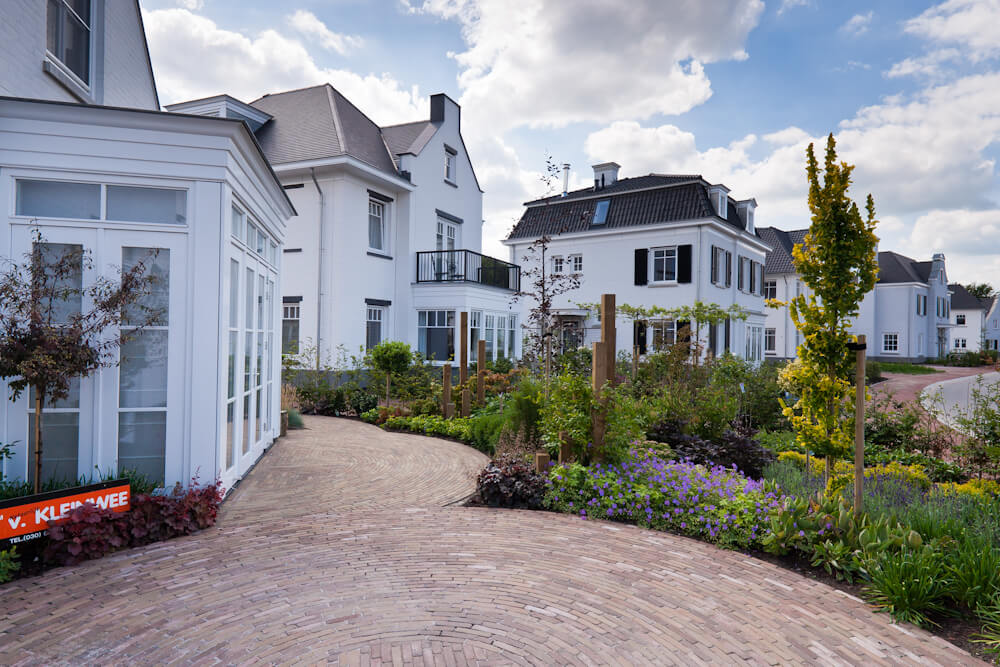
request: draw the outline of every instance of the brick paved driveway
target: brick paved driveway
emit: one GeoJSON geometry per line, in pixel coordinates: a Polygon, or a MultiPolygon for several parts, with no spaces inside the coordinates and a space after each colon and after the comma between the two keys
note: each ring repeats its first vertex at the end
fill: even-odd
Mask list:
{"type": "Polygon", "coordinates": [[[355,665],[574,664],[977,664],[967,653],[910,626],[897,626],[845,594],[771,565],[687,539],[625,526],[545,513],[443,506],[472,491],[472,477],[485,458],[460,444],[387,433],[357,422],[315,418],[276,446],[226,504],[218,526],[200,534],[123,553],[0,588],[0,663],[339,663],[355,665]]]}

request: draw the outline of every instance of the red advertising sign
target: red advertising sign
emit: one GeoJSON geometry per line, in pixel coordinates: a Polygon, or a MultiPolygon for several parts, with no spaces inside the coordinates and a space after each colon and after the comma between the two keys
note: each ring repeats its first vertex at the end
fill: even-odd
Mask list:
{"type": "Polygon", "coordinates": [[[49,522],[63,518],[73,509],[87,502],[91,503],[102,509],[108,509],[117,512],[127,512],[130,507],[130,486],[127,479],[121,479],[80,487],[71,488],[8,500],[0,501],[0,549],[44,536],[49,526],[49,522]]]}

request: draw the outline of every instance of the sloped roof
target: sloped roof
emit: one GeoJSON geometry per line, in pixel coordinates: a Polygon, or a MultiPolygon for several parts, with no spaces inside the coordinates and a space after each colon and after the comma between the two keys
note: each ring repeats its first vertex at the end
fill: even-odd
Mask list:
{"type": "Polygon", "coordinates": [[[988,312],[992,305],[993,298],[979,299],[971,293],[961,284],[949,284],[949,288],[952,292],[951,306],[953,310],[972,310],[981,309],[988,312]]]}
{"type": "MultiPolygon", "coordinates": [[[[715,210],[709,200],[705,182],[697,176],[648,175],[643,177],[624,179],[600,190],[586,189],[573,192],[564,197],[552,197],[527,203],[527,208],[508,238],[537,238],[545,235],[621,228],[703,218],[716,218],[715,210]],[[591,225],[597,202],[610,199],[605,225],[591,225]]],[[[736,210],[735,202],[730,200],[727,222],[740,230],[744,229],[744,225],[736,210]]]]}
{"type": "Polygon", "coordinates": [[[786,231],[771,227],[763,227],[756,230],[759,237],[773,249],[766,256],[764,274],[784,274],[796,272],[793,261],[792,250],[795,245],[803,242],[807,229],[786,231]]]}
{"type": "Polygon", "coordinates": [[[328,83],[318,86],[268,95],[251,102],[251,106],[274,117],[257,132],[257,137],[272,164],[278,164],[344,156],[350,156],[392,175],[397,175],[396,165],[383,139],[381,129],[362,112],[328,83]]]}
{"type": "Polygon", "coordinates": [[[931,262],[918,262],[910,258],[891,251],[883,251],[878,253],[878,261],[879,267],[878,282],[883,284],[912,282],[927,283],[929,278],[931,262]]]}
{"type": "Polygon", "coordinates": [[[437,125],[429,121],[417,121],[409,123],[382,127],[382,132],[388,147],[393,156],[397,156],[406,153],[418,155],[437,131],[437,125]]]}

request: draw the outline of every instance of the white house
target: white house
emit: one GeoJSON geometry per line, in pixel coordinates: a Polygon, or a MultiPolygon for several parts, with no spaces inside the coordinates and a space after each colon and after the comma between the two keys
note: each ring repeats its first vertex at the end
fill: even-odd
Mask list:
{"type": "Polygon", "coordinates": [[[481,254],[482,192],[461,135],[460,106],[443,94],[431,96],[429,119],[381,128],[333,87],[323,85],[264,96],[246,105],[224,96],[169,106],[169,110],[250,119],[261,144],[299,214],[289,225],[282,290],[284,346],[315,349],[322,360],[335,359],[340,349],[353,355],[384,340],[403,340],[434,360],[458,359],[460,312],[469,311],[471,358],[475,356],[477,338],[484,337],[489,358],[518,356],[517,315],[511,310],[510,297],[518,287],[518,267],[481,254]]]}
{"type": "Polygon", "coordinates": [[[962,284],[952,284],[948,286],[952,294],[952,316],[955,327],[950,330],[951,340],[950,347],[951,353],[977,352],[984,348],[986,336],[987,315],[993,305],[993,299],[980,299],[971,294],[962,284]]]}
{"type": "MultiPolygon", "coordinates": [[[[945,356],[949,349],[950,331],[954,326],[951,319],[951,292],[948,287],[944,254],[935,254],[932,260],[920,262],[890,251],[878,252],[879,275],[875,289],[866,295],[859,307],[859,313],[850,329],[851,333],[867,335],[869,358],[890,361],[918,361],[945,356]]],[[[764,273],[764,290],[766,298],[786,302],[807,289],[792,265],[792,248],[804,240],[807,229],[787,231],[772,228],[758,228],[758,234],[773,249],[768,253],[764,273]]],[[[786,305],[778,308],[768,308],[765,332],[765,353],[770,358],[791,359],[796,357],[800,336],[791,319],[786,305]]]]}
{"type": "Polygon", "coordinates": [[[984,334],[985,347],[989,350],[1000,350],[1000,297],[993,297],[985,317],[984,334]]]}
{"type": "MultiPolygon", "coordinates": [[[[764,301],[762,287],[763,264],[768,247],[754,232],[755,200],[734,201],[725,185],[713,185],[697,175],[653,175],[618,179],[619,165],[613,162],[594,165],[594,186],[526,203],[526,211],[504,243],[510,247],[512,261],[527,269],[539,260],[530,260],[529,246],[542,236],[551,237],[546,256],[547,271],[575,273],[580,277],[580,287],[555,298],[554,309],[565,347],[590,343],[594,316],[577,304],[598,302],[602,293],[614,293],[618,304],[669,309],[699,302],[741,307],[749,314],[746,320],[734,319],[702,330],[700,336],[717,355],[727,351],[754,361],[763,359],[764,301]]],[[[634,323],[618,318],[616,325],[617,350],[631,352],[635,345],[643,352],[674,340],[680,323],[668,320],[634,323]]],[[[527,301],[522,303],[522,320],[535,304],[527,301]]]]}
{"type": "MultiPolygon", "coordinates": [[[[160,112],[136,2],[51,0],[47,3],[16,3],[8,8],[3,25],[4,94],[0,103],[0,257],[20,260],[32,247],[32,231],[38,228],[52,253],[72,246],[90,252],[94,268],[80,271],[78,285],[87,285],[100,274],[115,280],[119,270],[159,250],[151,267],[161,280],[149,300],[166,311],[163,317],[120,350],[120,364],[76,382],[70,398],[45,409],[43,477],[72,478],[130,468],[168,485],[197,476],[205,483],[220,477],[227,488],[242,477],[278,433],[280,356],[277,352],[281,255],[287,221],[295,212],[247,125],[243,121],[160,112]]],[[[33,406],[27,394],[12,402],[6,383],[0,385],[0,441],[14,444],[14,457],[2,463],[5,478],[34,477],[33,406]]],[[[79,302],[66,305],[71,310],[87,307],[79,302]]]]}

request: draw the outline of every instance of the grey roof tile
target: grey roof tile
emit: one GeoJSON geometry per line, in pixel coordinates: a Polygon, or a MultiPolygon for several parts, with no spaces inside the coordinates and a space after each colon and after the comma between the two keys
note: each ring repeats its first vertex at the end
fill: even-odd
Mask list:
{"type": "MultiPolygon", "coordinates": [[[[573,192],[564,197],[551,197],[527,203],[527,208],[508,239],[532,238],[563,233],[622,228],[676,221],[716,217],[708,197],[705,183],[697,176],[650,175],[636,178],[623,179],[599,191],[590,188],[573,192]],[[597,203],[606,199],[610,200],[605,224],[598,226],[591,225],[597,203]]],[[[735,203],[730,200],[730,214],[726,222],[742,230],[744,225],[735,208],[735,203]]]]}
{"type": "Polygon", "coordinates": [[[784,274],[796,272],[793,261],[792,250],[795,245],[803,242],[807,229],[786,231],[771,227],[763,227],[756,230],[759,237],[772,247],[772,251],[766,255],[764,274],[784,274]]]}
{"type": "Polygon", "coordinates": [[[419,121],[410,123],[382,127],[382,132],[388,147],[394,157],[404,153],[411,153],[417,156],[437,130],[437,126],[429,121],[419,121]]]}
{"type": "Polygon", "coordinates": [[[965,310],[984,309],[987,313],[992,305],[992,298],[980,299],[975,296],[971,293],[961,284],[949,284],[949,289],[953,292],[951,302],[952,310],[960,309],[965,310]]]}

